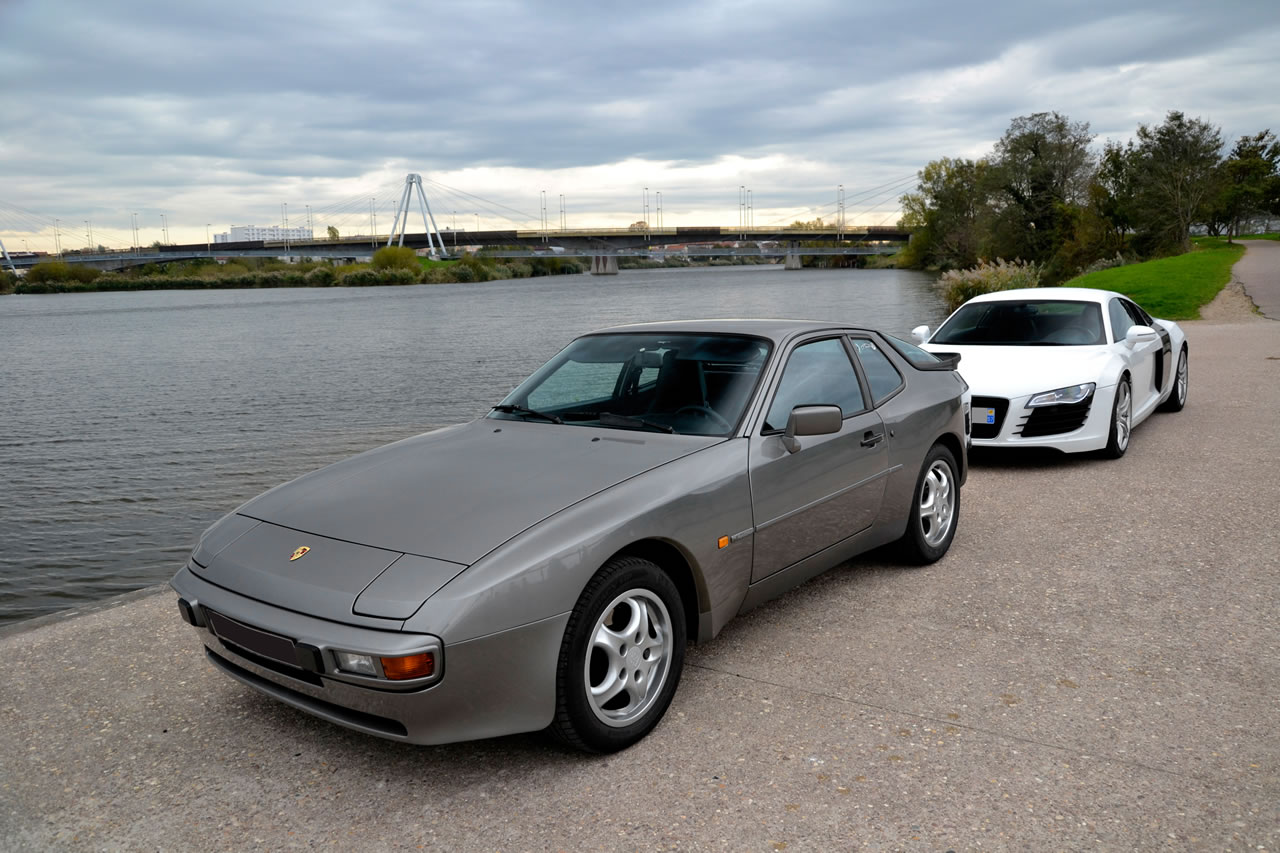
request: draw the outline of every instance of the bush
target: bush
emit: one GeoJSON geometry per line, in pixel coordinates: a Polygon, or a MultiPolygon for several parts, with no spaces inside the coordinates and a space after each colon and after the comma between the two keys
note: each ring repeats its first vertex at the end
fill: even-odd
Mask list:
{"type": "Polygon", "coordinates": [[[421,267],[415,250],[408,247],[391,246],[382,248],[375,251],[372,257],[372,267],[376,270],[382,270],[403,269],[412,271],[416,274],[421,267]]]}
{"type": "Polygon", "coordinates": [[[1036,264],[1019,260],[1008,262],[998,258],[994,264],[983,261],[977,266],[969,269],[948,271],[941,276],[936,284],[947,303],[948,311],[953,311],[969,299],[982,294],[1012,289],[1038,287],[1040,282],[1041,268],[1036,264]]]}
{"type": "Polygon", "coordinates": [[[79,265],[74,266],[62,261],[46,261],[35,264],[27,273],[27,281],[36,284],[48,282],[71,282],[88,283],[98,278],[100,271],[87,266],[79,265]]]}
{"type": "Polygon", "coordinates": [[[11,271],[4,271],[0,273],[0,293],[12,293],[14,290],[19,280],[17,275],[11,271]]]}
{"type": "Polygon", "coordinates": [[[371,286],[405,285],[417,283],[417,271],[402,269],[388,269],[380,270],[367,268],[354,270],[341,277],[339,284],[352,287],[371,286]]]}
{"type": "Polygon", "coordinates": [[[312,270],[306,274],[306,282],[308,286],[323,287],[328,287],[333,285],[336,280],[336,276],[333,270],[327,266],[319,266],[312,270]]]}

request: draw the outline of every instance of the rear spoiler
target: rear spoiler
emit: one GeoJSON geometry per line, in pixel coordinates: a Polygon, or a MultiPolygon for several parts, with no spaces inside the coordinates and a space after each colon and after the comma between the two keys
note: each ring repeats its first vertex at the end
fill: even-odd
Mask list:
{"type": "Polygon", "coordinates": [[[931,371],[956,370],[961,360],[961,353],[932,352],[932,354],[937,357],[938,361],[923,363],[912,361],[912,366],[920,370],[931,371]]]}

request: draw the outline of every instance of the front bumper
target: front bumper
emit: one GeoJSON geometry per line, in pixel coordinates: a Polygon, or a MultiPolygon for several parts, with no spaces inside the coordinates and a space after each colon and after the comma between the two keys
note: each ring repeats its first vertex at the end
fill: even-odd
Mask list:
{"type": "Polygon", "coordinates": [[[290,705],[334,723],[379,737],[419,744],[440,744],[543,729],[552,721],[555,705],[555,671],[568,613],[501,632],[446,645],[441,639],[427,635],[347,625],[319,619],[244,597],[206,581],[184,567],[171,582],[188,622],[194,621],[207,658],[219,670],[245,684],[290,705]],[[435,646],[444,653],[446,669],[427,684],[382,682],[373,687],[337,674],[285,666],[222,639],[209,628],[208,610],[252,628],[295,640],[301,650],[351,649],[396,655],[435,646]]]}
{"type": "Polygon", "coordinates": [[[1054,418],[1048,409],[1069,410],[1069,406],[1030,408],[1025,405],[1034,394],[1010,398],[974,391],[972,401],[972,428],[971,441],[973,447],[1004,447],[1051,448],[1066,452],[1084,452],[1102,449],[1107,445],[1110,431],[1114,386],[1096,389],[1087,406],[1087,412],[1077,427],[1067,411],[1054,418]],[[986,423],[985,414],[989,408],[995,410],[995,424],[986,423]],[[1065,423],[1068,428],[1059,431],[1054,422],[1065,423]],[[1048,434],[1032,434],[1046,429],[1053,430],[1048,434]]]}

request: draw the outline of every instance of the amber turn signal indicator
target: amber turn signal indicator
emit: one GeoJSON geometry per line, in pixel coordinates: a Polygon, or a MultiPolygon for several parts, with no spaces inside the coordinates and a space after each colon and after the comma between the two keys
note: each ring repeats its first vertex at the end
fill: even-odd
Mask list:
{"type": "Polygon", "coordinates": [[[391,680],[404,680],[433,676],[435,669],[434,653],[428,652],[404,657],[381,657],[380,659],[385,677],[391,680]]]}
{"type": "Polygon", "coordinates": [[[721,536],[718,540],[718,548],[722,549],[726,547],[730,544],[730,536],[721,536]]]}

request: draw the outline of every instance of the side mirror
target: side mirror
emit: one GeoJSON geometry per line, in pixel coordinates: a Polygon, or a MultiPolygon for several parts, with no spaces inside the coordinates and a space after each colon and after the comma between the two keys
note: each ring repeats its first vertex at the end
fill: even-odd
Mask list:
{"type": "Polygon", "coordinates": [[[784,446],[789,453],[797,452],[801,447],[797,437],[804,436],[833,434],[840,431],[843,420],[841,407],[829,405],[814,405],[812,406],[797,406],[792,409],[786,428],[781,438],[784,446]]]}
{"type": "Polygon", "coordinates": [[[927,342],[931,331],[929,325],[920,325],[911,330],[911,335],[918,343],[923,343],[927,342]]]}
{"type": "Polygon", "coordinates": [[[1127,331],[1125,337],[1125,344],[1131,348],[1136,347],[1138,344],[1157,340],[1159,336],[1157,332],[1151,327],[1143,325],[1133,325],[1127,331]]]}

